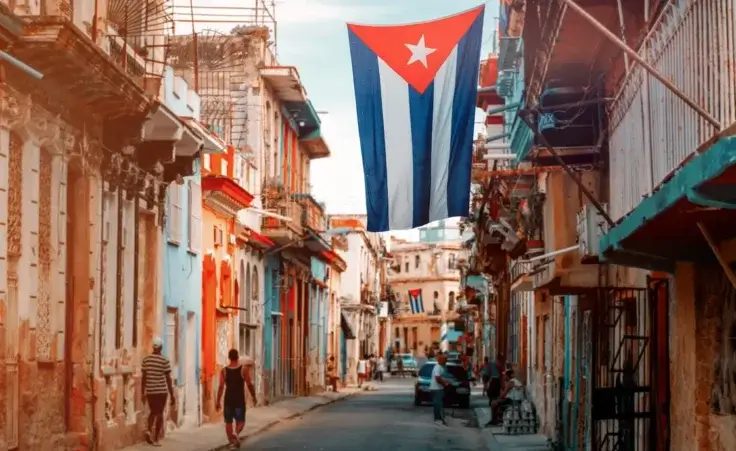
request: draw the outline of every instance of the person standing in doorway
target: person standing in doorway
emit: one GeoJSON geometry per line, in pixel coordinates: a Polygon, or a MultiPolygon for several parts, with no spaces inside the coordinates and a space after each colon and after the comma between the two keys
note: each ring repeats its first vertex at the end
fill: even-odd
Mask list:
{"type": "Polygon", "coordinates": [[[146,435],[146,441],[154,446],[160,447],[160,441],[164,423],[164,414],[167,398],[170,398],[172,409],[175,405],[175,400],[169,359],[162,355],[163,341],[157,336],[152,343],[152,353],[144,358],[141,365],[142,373],[142,395],[144,402],[148,402],[149,412],[146,435]]]}
{"type": "Polygon", "coordinates": [[[363,383],[366,379],[367,367],[367,362],[365,356],[358,361],[357,369],[358,377],[358,388],[361,388],[363,383]]]}
{"type": "Polygon", "coordinates": [[[444,398],[445,388],[450,385],[448,381],[443,378],[447,357],[443,354],[439,354],[437,357],[437,363],[432,370],[430,384],[429,388],[432,396],[434,422],[439,425],[447,425],[444,419],[444,398]]]}
{"type": "Polygon", "coordinates": [[[225,422],[226,433],[232,449],[239,448],[240,444],[239,436],[245,426],[246,414],[246,404],[245,389],[246,385],[251,394],[254,404],[257,404],[256,392],[247,367],[239,363],[239,355],[237,350],[231,349],[228,354],[229,364],[221,371],[217,396],[216,409],[219,412],[221,408],[221,403],[224,392],[225,397],[222,409],[225,422]],[[235,423],[235,430],[233,430],[233,420],[235,423]]]}

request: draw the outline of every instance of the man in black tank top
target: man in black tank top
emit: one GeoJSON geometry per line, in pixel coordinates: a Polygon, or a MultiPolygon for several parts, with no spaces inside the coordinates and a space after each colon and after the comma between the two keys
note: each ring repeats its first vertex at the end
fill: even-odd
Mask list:
{"type": "Polygon", "coordinates": [[[226,424],[226,432],[232,449],[240,446],[239,435],[242,431],[245,425],[246,400],[245,395],[246,384],[253,398],[254,404],[257,404],[255,389],[251,380],[249,372],[245,365],[239,364],[239,355],[237,350],[231,349],[228,354],[229,363],[221,372],[217,398],[216,408],[219,413],[223,394],[225,395],[223,410],[224,419],[226,424]],[[235,430],[233,430],[233,420],[235,423],[235,430]]]}

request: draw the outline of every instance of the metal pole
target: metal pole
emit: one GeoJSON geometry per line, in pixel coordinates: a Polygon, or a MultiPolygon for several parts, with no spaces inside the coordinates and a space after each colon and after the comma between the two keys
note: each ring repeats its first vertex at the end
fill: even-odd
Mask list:
{"type": "Polygon", "coordinates": [[[9,54],[3,51],[0,51],[0,59],[1,59],[9,63],[25,73],[31,77],[39,80],[43,78],[43,74],[25,63],[21,61],[9,54]]]}
{"type": "Polygon", "coordinates": [[[576,3],[572,0],[561,0],[583,18],[641,66],[645,70],[664,85],[686,104],[693,109],[703,118],[719,131],[721,130],[721,125],[718,120],[692,100],[676,86],[662,75],[653,67],[646,62],[637,52],[628,46],[603,25],[576,3]]]}
{"type": "Polygon", "coordinates": [[[716,243],[706,228],[701,222],[697,222],[697,225],[708,244],[729,280],[736,289],[736,276],[726,260],[721,253],[716,243]]]}
{"type": "Polygon", "coordinates": [[[527,124],[541,144],[550,152],[555,159],[576,184],[584,195],[606,220],[610,226],[615,226],[614,222],[597,199],[593,195],[584,185],[581,180],[540,132],[529,121],[526,115],[520,115],[520,118],[527,124]]]}

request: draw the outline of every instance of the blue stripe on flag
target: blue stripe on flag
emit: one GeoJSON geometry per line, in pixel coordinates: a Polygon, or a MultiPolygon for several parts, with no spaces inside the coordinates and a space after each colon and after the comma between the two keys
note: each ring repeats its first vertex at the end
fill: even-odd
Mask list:
{"type": "Polygon", "coordinates": [[[432,161],[431,157],[433,121],[434,83],[431,83],[423,94],[419,94],[410,84],[408,88],[413,159],[413,219],[412,227],[415,228],[429,223],[432,161]]]}
{"type": "Polygon", "coordinates": [[[359,134],[365,175],[366,206],[368,219],[367,230],[389,230],[389,203],[388,199],[385,138],[382,132],[384,128],[380,79],[377,56],[352,31],[348,29],[359,130],[359,134]]]}
{"type": "Polygon", "coordinates": [[[470,196],[470,185],[472,165],[473,136],[475,117],[477,88],[480,54],[483,36],[482,31],[484,10],[478,16],[458,45],[457,54],[457,66],[455,93],[452,116],[452,138],[447,191],[448,217],[468,217],[470,196]]]}

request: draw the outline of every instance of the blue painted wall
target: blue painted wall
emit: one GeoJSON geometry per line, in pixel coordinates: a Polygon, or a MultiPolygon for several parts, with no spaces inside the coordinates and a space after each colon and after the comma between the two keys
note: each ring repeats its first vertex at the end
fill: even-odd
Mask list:
{"type": "MultiPolygon", "coordinates": [[[[188,185],[191,180],[201,185],[201,177],[199,169],[199,161],[194,161],[194,176],[184,178],[184,185],[170,185],[180,189],[180,237],[171,237],[168,225],[164,228],[163,253],[163,292],[164,304],[161,318],[166,321],[166,308],[177,308],[179,336],[178,374],[175,375],[180,386],[187,379],[199,381],[201,328],[202,270],[202,253],[192,253],[188,251],[189,195],[188,185]],[[189,315],[193,315],[195,334],[195,349],[186,349],[188,321],[189,315]],[[184,375],[184,361],[194,358],[195,374],[184,375]],[[186,358],[184,352],[188,353],[186,358]]],[[[174,76],[173,70],[166,68],[164,75],[164,102],[177,116],[199,118],[200,110],[200,96],[188,86],[183,78],[174,76]]],[[[165,349],[169,346],[165,322],[161,328],[165,349]]],[[[167,216],[172,213],[167,211],[167,216]]]]}

